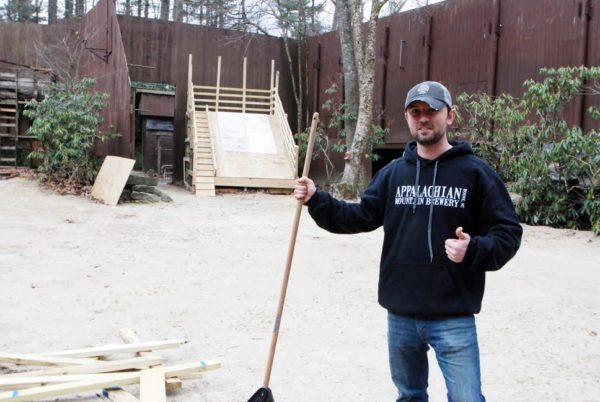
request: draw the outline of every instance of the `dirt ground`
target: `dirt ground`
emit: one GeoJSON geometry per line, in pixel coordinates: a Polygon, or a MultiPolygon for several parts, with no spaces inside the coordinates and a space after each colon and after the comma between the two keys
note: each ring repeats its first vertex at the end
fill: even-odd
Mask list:
{"type": "MultiPolygon", "coordinates": [[[[120,343],[119,328],[131,328],[144,340],[182,339],[190,342],[180,348],[162,352],[168,363],[184,363],[202,359],[219,359],[223,368],[204,374],[202,379],[191,381],[167,399],[176,402],[245,402],[262,383],[295,206],[292,196],[255,193],[221,195],[213,198],[199,198],[173,185],[163,187],[174,198],[174,204],[128,204],[110,207],[80,197],[55,195],[23,177],[0,181],[0,352],[31,353],[120,343]]],[[[488,401],[600,401],[600,238],[592,233],[526,226],[523,245],[517,256],[504,269],[488,275],[483,310],[478,319],[484,388],[488,401]]],[[[271,385],[277,402],[392,402],[396,393],[389,377],[386,344],[386,313],[376,302],[377,270],[382,231],[350,236],[328,234],[317,227],[305,212],[302,217],[271,385]]],[[[432,355],[430,394],[432,401],[445,401],[443,380],[432,355]]],[[[91,393],[58,400],[93,401],[99,399],[91,393]]],[[[0,363],[0,374],[14,367],[0,363]]]]}

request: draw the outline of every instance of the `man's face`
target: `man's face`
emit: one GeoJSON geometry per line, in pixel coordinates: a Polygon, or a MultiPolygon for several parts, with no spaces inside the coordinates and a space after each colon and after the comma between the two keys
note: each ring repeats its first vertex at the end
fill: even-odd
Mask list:
{"type": "Polygon", "coordinates": [[[416,101],[409,105],[405,113],[405,117],[407,121],[411,135],[419,144],[428,146],[437,144],[440,140],[446,136],[448,126],[453,123],[455,116],[454,111],[450,111],[445,107],[437,111],[432,109],[426,102],[416,101]]]}

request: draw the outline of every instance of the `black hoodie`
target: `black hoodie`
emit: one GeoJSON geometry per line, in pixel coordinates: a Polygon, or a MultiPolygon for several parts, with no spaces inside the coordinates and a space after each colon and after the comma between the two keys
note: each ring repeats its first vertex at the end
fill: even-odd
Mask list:
{"type": "Polygon", "coordinates": [[[468,144],[451,142],[453,147],[435,160],[426,160],[418,157],[415,142],[410,142],[407,146],[402,158],[393,161],[378,172],[362,195],[360,203],[348,203],[336,199],[327,193],[319,191],[307,202],[310,214],[319,226],[333,233],[353,233],[373,231],[383,224],[384,236],[380,265],[379,288],[379,304],[395,314],[427,318],[466,315],[480,312],[484,289],[486,271],[498,270],[514,256],[520,245],[522,230],[504,183],[491,167],[475,156],[468,144]],[[460,226],[471,238],[463,263],[453,263],[445,254],[445,239],[456,238],[455,230],[460,226]]]}

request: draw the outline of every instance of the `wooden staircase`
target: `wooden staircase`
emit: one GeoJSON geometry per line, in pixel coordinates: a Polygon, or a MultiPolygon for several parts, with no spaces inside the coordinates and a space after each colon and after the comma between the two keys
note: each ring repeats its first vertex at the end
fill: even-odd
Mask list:
{"type": "Polygon", "coordinates": [[[0,166],[17,166],[17,151],[19,135],[18,134],[18,73],[10,74],[3,73],[3,84],[0,88],[0,166]]]}
{"type": "Polygon", "coordinates": [[[215,166],[209,126],[207,111],[195,110],[195,126],[193,154],[193,164],[194,170],[193,183],[196,195],[209,196],[215,196],[215,166]]]}
{"type": "Polygon", "coordinates": [[[188,69],[187,104],[186,110],[187,124],[187,135],[185,141],[185,155],[183,159],[184,185],[198,195],[215,196],[216,188],[247,188],[292,189],[297,172],[298,148],[295,142],[277,92],[279,76],[275,74],[275,63],[271,60],[271,83],[268,89],[247,88],[247,62],[244,58],[242,88],[222,86],[220,77],[221,65],[221,57],[218,58],[216,86],[204,85],[194,85],[192,78],[193,64],[190,54],[188,69]],[[258,147],[252,148],[243,141],[251,142],[258,147]],[[271,140],[259,136],[272,134],[271,140]],[[239,133],[242,139],[236,138],[239,133]],[[252,133],[254,138],[250,139],[252,133]]]}

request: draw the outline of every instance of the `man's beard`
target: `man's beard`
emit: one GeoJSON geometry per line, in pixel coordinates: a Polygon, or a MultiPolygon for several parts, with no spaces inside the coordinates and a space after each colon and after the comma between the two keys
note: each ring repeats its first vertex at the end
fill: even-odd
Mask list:
{"type": "Polygon", "coordinates": [[[425,137],[421,135],[420,134],[418,130],[413,134],[413,137],[420,145],[429,146],[437,144],[444,136],[444,134],[440,132],[436,131],[433,131],[433,135],[425,137]]]}

